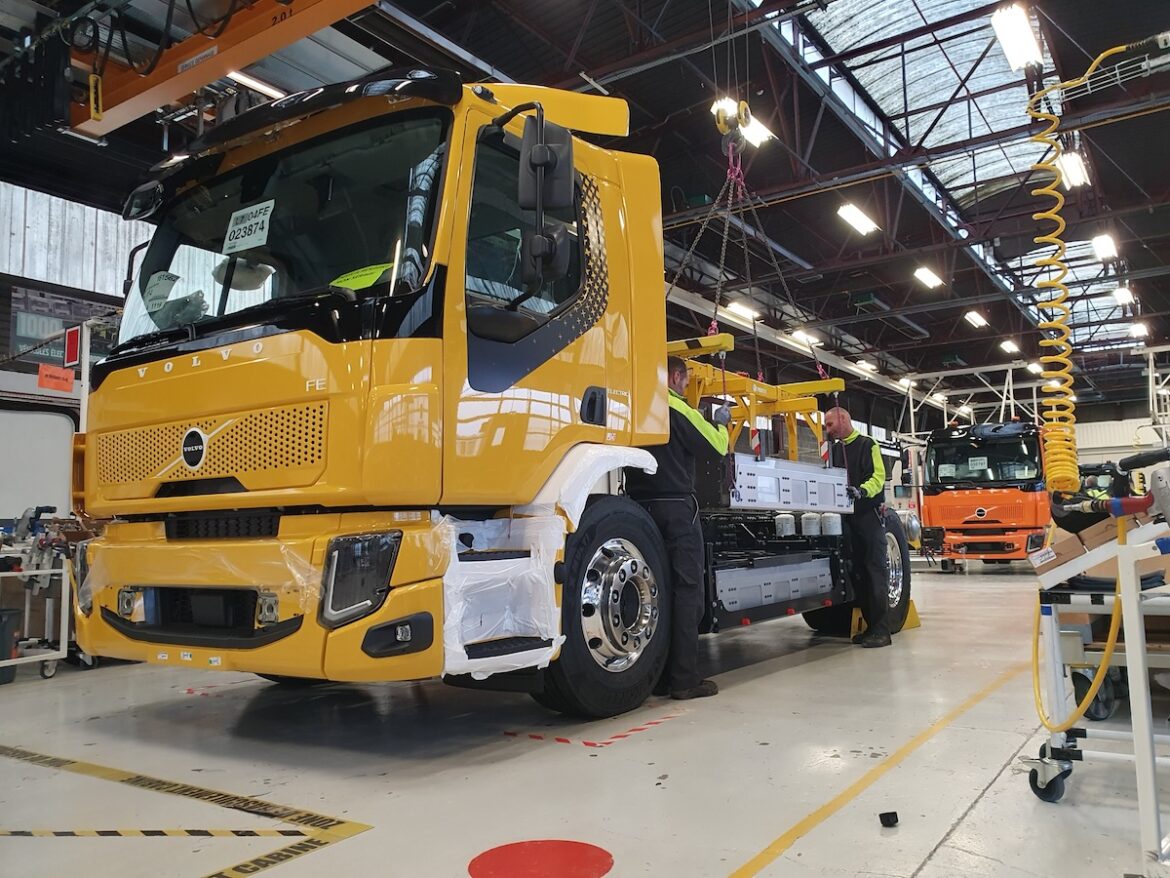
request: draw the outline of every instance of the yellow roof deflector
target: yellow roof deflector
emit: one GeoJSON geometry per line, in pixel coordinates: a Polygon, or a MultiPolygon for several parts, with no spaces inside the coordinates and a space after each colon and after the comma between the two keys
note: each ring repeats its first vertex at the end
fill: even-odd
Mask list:
{"type": "Polygon", "coordinates": [[[558,125],[576,132],[607,136],[625,137],[629,132],[629,108],[624,99],[528,85],[500,83],[486,84],[504,107],[509,108],[530,101],[539,101],[543,106],[546,118],[558,125]]]}

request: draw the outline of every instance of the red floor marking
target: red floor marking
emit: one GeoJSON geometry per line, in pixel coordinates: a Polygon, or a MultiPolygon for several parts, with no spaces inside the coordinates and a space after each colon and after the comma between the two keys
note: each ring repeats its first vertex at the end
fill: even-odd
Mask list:
{"type": "Polygon", "coordinates": [[[468,865],[468,874],[473,878],[568,878],[601,878],[610,872],[614,864],[613,856],[601,848],[581,842],[561,840],[535,840],[504,845],[487,851],[474,858],[468,865]]]}
{"type": "MultiPolygon", "coordinates": [[[[623,732],[611,736],[601,741],[594,741],[584,740],[577,742],[587,747],[604,747],[628,738],[638,733],[647,731],[681,715],[682,714],[671,714],[655,720],[645,721],[640,725],[623,732]]],[[[523,733],[515,731],[504,731],[503,735],[516,738],[525,737],[531,740],[542,741],[549,740],[563,744],[571,744],[576,743],[567,737],[553,737],[532,733],[523,733]]]]}

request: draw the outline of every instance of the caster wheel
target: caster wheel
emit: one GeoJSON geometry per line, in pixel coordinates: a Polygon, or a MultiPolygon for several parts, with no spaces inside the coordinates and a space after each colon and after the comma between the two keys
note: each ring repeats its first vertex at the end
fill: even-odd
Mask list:
{"type": "Polygon", "coordinates": [[[1051,780],[1043,787],[1039,785],[1037,769],[1031,769],[1029,773],[1029,784],[1032,791],[1040,800],[1050,803],[1055,803],[1061,800],[1065,793],[1065,779],[1069,772],[1064,772],[1051,780]]]}
{"type": "MultiPolygon", "coordinates": [[[[1110,718],[1116,711],[1119,705],[1119,701],[1116,694],[1116,688],[1111,677],[1106,676],[1096,696],[1091,703],[1085,713],[1085,718],[1095,722],[1103,721],[1110,718]]],[[[1073,682],[1077,703],[1081,702],[1087,694],[1091,684],[1091,677],[1077,671],[1073,676],[1073,682]]]]}
{"type": "Polygon", "coordinates": [[[91,670],[100,666],[101,660],[100,656],[93,656],[78,650],[79,666],[81,670],[91,670]]]}
{"type": "Polygon", "coordinates": [[[45,661],[40,664],[40,676],[44,679],[49,679],[55,676],[57,669],[57,661],[45,661]]]}

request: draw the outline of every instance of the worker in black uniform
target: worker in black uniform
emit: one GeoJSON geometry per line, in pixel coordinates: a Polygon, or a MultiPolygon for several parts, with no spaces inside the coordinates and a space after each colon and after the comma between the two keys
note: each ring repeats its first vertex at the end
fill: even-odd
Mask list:
{"type": "Polygon", "coordinates": [[[825,431],[829,438],[835,440],[833,464],[846,467],[848,476],[847,493],[854,505],[853,514],[846,517],[851,537],[852,559],[852,572],[857,602],[866,625],[865,631],[853,638],[854,642],[868,648],[889,646],[892,641],[888,623],[888,562],[886,537],[881,508],[884,503],[885,466],[878,445],[869,437],[861,434],[854,428],[849,411],[836,406],[825,414],[825,431]]]}
{"type": "Polygon", "coordinates": [[[718,692],[717,683],[701,678],[698,671],[698,628],[703,615],[704,546],[694,489],[695,458],[704,456],[718,458],[727,455],[729,441],[727,427],[731,410],[724,405],[713,413],[714,423],[709,422],[686,401],[685,394],[690,377],[687,362],[671,356],[667,363],[669,418],[669,440],[667,444],[649,448],[659,464],[653,475],[634,468],[626,469],[626,491],[647,510],[663,536],[671,567],[672,616],[668,665],[664,678],[655,691],[679,700],[713,696],[718,692]]]}

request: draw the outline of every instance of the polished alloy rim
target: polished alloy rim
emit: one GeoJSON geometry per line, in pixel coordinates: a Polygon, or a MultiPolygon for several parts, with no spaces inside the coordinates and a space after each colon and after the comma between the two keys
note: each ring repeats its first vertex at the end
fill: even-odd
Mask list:
{"type": "Polygon", "coordinates": [[[898,541],[893,534],[886,533],[889,576],[888,583],[888,599],[890,608],[894,608],[900,603],[903,589],[903,572],[902,555],[898,541]]]}
{"type": "Polygon", "coordinates": [[[614,538],[599,547],[588,564],[581,585],[580,618],[583,635],[590,653],[599,666],[608,671],[618,673],[628,670],[639,660],[655,632],[659,617],[659,588],[653,573],[636,547],[625,539],[614,538]]]}

